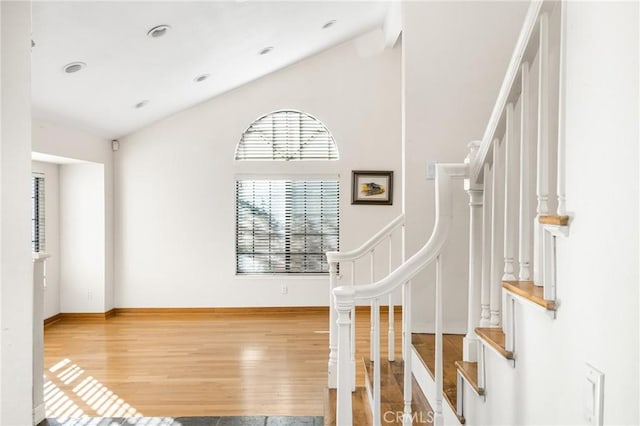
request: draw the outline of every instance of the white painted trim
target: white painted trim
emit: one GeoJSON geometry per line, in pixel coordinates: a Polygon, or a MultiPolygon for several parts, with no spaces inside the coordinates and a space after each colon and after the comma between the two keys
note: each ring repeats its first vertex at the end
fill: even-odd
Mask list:
{"type": "Polygon", "coordinates": [[[33,419],[34,425],[37,425],[44,420],[45,420],[46,416],[46,406],[45,402],[42,402],[42,403],[35,407],[34,406],[33,413],[33,419]]]}
{"type": "Polygon", "coordinates": [[[545,224],[543,227],[543,229],[554,237],[561,237],[565,238],[569,236],[570,232],[570,226],[551,225],[545,224]]]}
{"type": "Polygon", "coordinates": [[[512,56],[496,102],[487,126],[485,130],[480,148],[477,155],[471,165],[470,174],[471,181],[477,181],[479,176],[483,170],[483,165],[486,160],[498,128],[502,120],[504,108],[509,100],[517,78],[520,67],[531,39],[536,30],[536,25],[538,17],[543,5],[543,0],[533,0],[530,5],[521,31],[512,56]]]}
{"type": "MultiPolygon", "coordinates": [[[[432,378],[422,360],[413,347],[412,348],[411,354],[412,364],[412,368],[413,374],[417,382],[423,393],[431,405],[432,405],[435,400],[435,396],[436,392],[434,379],[432,378]]],[[[461,425],[460,421],[453,410],[448,403],[443,403],[443,410],[444,424],[449,425],[461,425]]]]}
{"type": "Polygon", "coordinates": [[[329,262],[354,261],[373,251],[377,245],[394,232],[396,228],[404,225],[405,218],[404,214],[402,214],[396,218],[380,230],[359,247],[353,250],[344,252],[327,252],[326,254],[328,263],[329,262]]]}
{"type": "Polygon", "coordinates": [[[480,337],[479,336],[479,340],[482,346],[489,349],[501,359],[506,361],[507,362],[514,368],[515,368],[515,351],[514,354],[514,359],[508,359],[503,356],[500,352],[480,337]]]}
{"type": "Polygon", "coordinates": [[[47,253],[43,252],[35,252],[33,253],[32,254],[32,260],[35,262],[39,261],[43,261],[50,257],[51,257],[51,255],[47,253]]]}

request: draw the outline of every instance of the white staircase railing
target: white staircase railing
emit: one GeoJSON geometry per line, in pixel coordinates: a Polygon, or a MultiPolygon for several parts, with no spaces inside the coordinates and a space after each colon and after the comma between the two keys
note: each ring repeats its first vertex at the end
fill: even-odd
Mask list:
{"type": "MultiPolygon", "coordinates": [[[[485,388],[484,352],[475,331],[476,326],[501,328],[504,335],[504,350],[512,361],[514,350],[514,305],[526,287],[543,310],[554,312],[555,306],[555,239],[568,233],[565,189],[564,98],[565,12],[563,3],[555,0],[532,0],[515,49],[482,141],[470,144],[470,153],[464,164],[440,164],[436,166],[436,221],[432,235],[423,248],[382,279],[365,285],[335,287],[336,262],[346,254],[332,253],[328,258],[333,260],[332,286],[335,302],[331,322],[337,324],[338,333],[332,337],[332,358],[330,372],[337,371],[337,426],[352,426],[351,392],[354,386],[353,340],[352,335],[355,326],[353,311],[357,302],[372,302],[373,349],[379,337],[379,300],[402,285],[403,289],[404,426],[412,424],[411,399],[411,278],[432,262],[436,262],[435,325],[435,401],[430,401],[435,412],[434,423],[439,426],[443,422],[442,283],[442,248],[447,239],[452,216],[452,182],[454,178],[465,178],[465,189],[469,195],[470,219],[468,328],[464,343],[464,361],[477,362],[477,386],[485,388]],[[542,303],[539,296],[541,286],[543,290],[542,303]]],[[[374,381],[371,403],[373,426],[381,425],[380,400],[380,353],[377,349],[372,355],[374,381]]],[[[459,388],[457,414],[463,416],[463,394],[459,388]]]]}
{"type": "MultiPolygon", "coordinates": [[[[470,231],[468,316],[467,333],[464,340],[464,361],[477,363],[477,385],[484,389],[485,377],[484,353],[475,330],[477,326],[501,328],[504,335],[503,349],[510,354],[509,359],[515,359],[515,302],[520,300],[555,316],[555,238],[568,235],[565,186],[564,108],[563,99],[565,90],[563,77],[565,48],[565,3],[553,0],[532,1],[482,141],[473,143],[477,152],[472,158],[467,190],[470,197],[470,231]]],[[[463,397],[458,400],[458,415],[464,415],[463,397]]]]}
{"type": "MultiPolygon", "coordinates": [[[[401,254],[398,264],[404,263],[404,229],[405,217],[403,213],[384,227],[358,248],[347,252],[330,252],[326,254],[329,265],[330,283],[329,287],[330,297],[330,322],[329,326],[330,336],[329,348],[330,352],[328,370],[328,386],[331,390],[337,387],[337,349],[338,345],[337,324],[337,312],[335,307],[333,290],[336,288],[338,280],[338,266],[350,266],[350,285],[356,285],[356,262],[368,255],[370,273],[368,282],[375,282],[375,253],[386,241],[388,254],[388,272],[393,271],[393,248],[392,243],[394,234],[400,229],[400,239],[399,250],[401,254]]],[[[393,295],[389,293],[388,302],[388,361],[394,361],[395,347],[394,304],[393,295]]],[[[374,338],[374,313],[378,311],[371,303],[371,341],[370,350],[372,359],[375,351],[379,351],[379,342],[375,343],[374,338]]],[[[355,387],[355,356],[356,342],[355,327],[351,329],[350,343],[350,353],[354,374],[352,387],[355,387]]],[[[355,324],[355,306],[350,314],[351,321],[355,324]]]]}
{"type": "MultiPolygon", "coordinates": [[[[403,425],[412,424],[411,399],[412,376],[411,363],[410,283],[411,279],[433,261],[437,262],[437,271],[441,270],[441,250],[447,239],[453,213],[452,200],[453,178],[468,178],[468,164],[437,164],[436,169],[436,220],[433,232],[427,243],[414,255],[384,278],[371,284],[352,286],[341,286],[334,289],[338,331],[337,342],[337,401],[336,418],[338,426],[352,426],[352,406],[351,393],[353,389],[354,366],[351,359],[351,335],[355,325],[352,319],[352,312],[357,302],[371,301],[373,310],[378,312],[378,301],[403,285],[403,317],[405,326],[403,343],[404,363],[404,408],[403,425]]],[[[436,390],[435,415],[436,424],[442,424],[442,273],[437,273],[436,282],[436,361],[436,380],[439,385],[436,390]]],[[[380,399],[380,350],[373,354],[374,379],[372,409],[373,426],[381,425],[380,399]]],[[[379,315],[374,313],[374,341],[379,335],[379,315]]],[[[335,259],[335,254],[330,258],[335,259]]]]}

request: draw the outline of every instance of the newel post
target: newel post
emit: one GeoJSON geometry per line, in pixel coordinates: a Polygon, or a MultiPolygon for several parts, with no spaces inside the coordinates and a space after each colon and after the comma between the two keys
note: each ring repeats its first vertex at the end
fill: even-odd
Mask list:
{"type": "Polygon", "coordinates": [[[328,389],[335,389],[337,386],[337,364],[338,352],[337,348],[338,338],[336,320],[337,322],[337,314],[334,299],[333,291],[336,287],[337,283],[337,262],[333,261],[329,261],[329,350],[328,373],[328,389]]]}
{"type": "Polygon", "coordinates": [[[355,306],[355,290],[352,285],[345,287],[339,287],[334,290],[335,300],[335,305],[337,313],[338,343],[337,391],[337,395],[336,422],[337,426],[347,426],[352,425],[352,393],[353,377],[350,348],[351,342],[351,328],[352,324],[350,315],[352,310],[355,306]]]}
{"type": "MultiPolygon", "coordinates": [[[[483,186],[478,184],[472,180],[472,177],[464,180],[464,186],[469,196],[470,217],[469,230],[469,265],[468,296],[468,315],[467,332],[463,342],[463,357],[464,361],[475,362],[477,357],[477,339],[474,329],[478,326],[480,322],[482,267],[483,215],[483,186]]],[[[479,140],[468,143],[469,153],[465,160],[465,164],[469,164],[474,160],[480,145],[479,140]]]]}

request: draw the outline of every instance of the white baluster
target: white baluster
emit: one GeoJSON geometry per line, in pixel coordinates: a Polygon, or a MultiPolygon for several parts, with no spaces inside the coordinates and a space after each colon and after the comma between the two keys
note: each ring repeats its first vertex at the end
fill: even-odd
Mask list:
{"type": "Polygon", "coordinates": [[[484,189],[483,194],[482,245],[482,275],[481,298],[480,327],[488,327],[490,324],[490,302],[491,280],[491,250],[492,234],[491,230],[492,212],[492,187],[493,183],[489,163],[484,163],[483,185],[484,189]]]}
{"type": "Polygon", "coordinates": [[[529,66],[528,62],[523,62],[521,66],[521,82],[522,86],[521,93],[520,160],[520,181],[519,228],[519,281],[527,281],[531,280],[531,216],[530,210],[531,188],[531,177],[530,160],[531,154],[530,143],[530,123],[529,66]]]}
{"type": "Polygon", "coordinates": [[[543,228],[539,221],[540,217],[549,214],[548,200],[549,196],[549,92],[549,45],[548,14],[544,13],[540,16],[539,45],[538,59],[539,63],[538,106],[538,129],[537,152],[537,215],[534,222],[534,259],[533,264],[535,285],[542,285],[542,250],[543,228]]]}
{"type": "Polygon", "coordinates": [[[337,313],[338,339],[338,369],[336,421],[338,426],[352,425],[352,389],[353,381],[352,368],[349,349],[350,345],[351,334],[352,322],[350,316],[355,304],[353,300],[354,289],[351,286],[351,298],[348,298],[349,293],[342,288],[347,297],[344,299],[339,298],[337,293],[335,300],[337,313]]]}
{"type": "MultiPolygon", "coordinates": [[[[405,352],[405,348],[411,348],[411,336],[406,334],[407,324],[410,318],[405,310],[405,297],[404,293],[405,285],[403,285],[402,302],[402,340],[402,358],[406,366],[406,361],[409,357],[407,352],[405,352]],[[409,345],[406,344],[405,340],[408,336],[409,340],[409,345]]],[[[405,261],[405,224],[403,224],[401,230],[401,258],[400,262],[402,265],[405,261]]]]}
{"type": "Polygon", "coordinates": [[[566,104],[564,99],[566,91],[566,37],[564,36],[566,27],[566,4],[560,4],[561,10],[561,27],[560,31],[562,35],[560,43],[559,83],[559,113],[557,157],[557,195],[558,199],[557,212],[558,216],[567,216],[566,201],[566,171],[565,167],[566,159],[565,124],[566,120],[566,104]]]}
{"type": "Polygon", "coordinates": [[[443,425],[443,359],[442,332],[442,259],[440,254],[436,258],[436,274],[435,297],[435,395],[435,407],[434,426],[439,426],[443,425]]]}
{"type": "MultiPolygon", "coordinates": [[[[393,292],[388,295],[388,361],[394,361],[395,357],[395,330],[394,323],[395,317],[393,297],[393,292]]],[[[389,234],[389,260],[388,271],[390,274],[393,270],[392,259],[392,234],[389,234]]]]}
{"type": "MultiPolygon", "coordinates": [[[[374,301],[372,300],[370,304],[370,360],[374,360],[374,354],[375,350],[374,345],[375,320],[374,307],[374,301]]],[[[374,273],[375,265],[375,250],[370,250],[370,283],[375,283],[375,271],[374,273]]]]}
{"type": "Polygon", "coordinates": [[[501,323],[501,287],[503,253],[501,244],[502,238],[503,226],[502,228],[503,214],[502,203],[504,198],[502,193],[504,189],[504,167],[502,151],[499,140],[495,139],[493,143],[493,163],[492,167],[493,171],[492,176],[493,181],[492,198],[492,221],[491,228],[492,232],[491,245],[492,260],[491,265],[491,276],[490,285],[491,289],[490,310],[491,317],[489,322],[493,326],[499,326],[501,323]]]}
{"type": "Polygon", "coordinates": [[[380,340],[380,312],[379,299],[375,298],[372,302],[372,305],[374,322],[373,347],[373,387],[373,401],[372,414],[373,426],[379,426],[381,423],[381,396],[380,377],[381,373],[380,340]]]}
{"type": "Polygon", "coordinates": [[[469,196],[470,217],[469,261],[468,304],[467,333],[464,339],[463,352],[463,361],[476,362],[476,351],[477,339],[474,330],[480,323],[480,298],[482,275],[482,207],[483,191],[476,189],[470,189],[467,191],[469,196]]]}
{"type": "Polygon", "coordinates": [[[337,282],[337,262],[330,262],[329,265],[329,322],[329,352],[330,350],[328,366],[328,387],[331,389],[335,389],[337,385],[337,345],[338,341],[337,330],[337,314],[334,299],[333,289],[335,289],[337,282]]]}
{"type": "Polygon", "coordinates": [[[516,281],[514,261],[515,257],[514,253],[517,242],[518,234],[518,210],[519,198],[518,194],[519,158],[519,145],[516,135],[514,111],[514,107],[513,103],[508,103],[506,110],[506,124],[504,144],[505,155],[504,208],[504,272],[502,277],[502,281],[516,281]]]}
{"type": "MultiPolygon", "coordinates": [[[[350,353],[352,369],[352,390],[355,391],[356,385],[356,330],[357,326],[356,319],[356,309],[355,303],[350,314],[351,318],[352,326],[350,330],[351,334],[351,340],[350,353]]],[[[351,285],[354,286],[356,285],[356,265],[355,260],[351,260],[351,285]]]]}
{"type": "Polygon", "coordinates": [[[412,365],[411,350],[412,340],[411,321],[411,281],[403,284],[402,290],[403,308],[403,358],[404,364],[403,391],[404,405],[403,426],[412,426],[412,365]]]}

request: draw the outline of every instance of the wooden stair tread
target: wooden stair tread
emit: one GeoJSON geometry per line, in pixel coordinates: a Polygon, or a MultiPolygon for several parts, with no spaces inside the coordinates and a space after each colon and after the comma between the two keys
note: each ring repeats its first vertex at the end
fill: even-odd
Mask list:
{"type": "Polygon", "coordinates": [[[505,289],[534,303],[548,310],[555,310],[555,301],[544,299],[544,294],[543,287],[536,286],[533,281],[503,281],[502,285],[505,289]]]}
{"type": "MultiPolygon", "coordinates": [[[[443,396],[452,409],[455,414],[457,411],[457,370],[455,361],[463,357],[463,335],[456,335],[444,334],[443,339],[443,396]]],[[[434,378],[435,364],[435,334],[412,333],[412,343],[417,353],[426,367],[429,374],[434,378]]],[[[462,425],[466,422],[463,416],[457,416],[462,425]]]]}
{"type": "Polygon", "coordinates": [[[469,384],[475,391],[479,395],[484,395],[484,389],[478,386],[478,363],[476,362],[456,361],[455,364],[458,371],[469,384]]]}
{"type": "MultiPolygon", "coordinates": [[[[399,415],[394,413],[402,413],[404,408],[404,399],[403,392],[404,364],[400,362],[381,361],[380,370],[381,405],[382,421],[382,425],[390,425],[401,426],[402,422],[398,420],[399,415]],[[392,413],[385,416],[384,413],[392,413]]],[[[412,414],[414,415],[413,422],[415,426],[422,425],[431,420],[430,414],[432,410],[426,398],[422,392],[416,380],[412,376],[412,414]]],[[[363,363],[365,367],[365,381],[369,386],[373,387],[373,363],[367,359],[363,359],[363,363]]],[[[358,424],[354,418],[354,425],[358,424]]],[[[369,397],[365,393],[365,398],[369,397]]]]}
{"type": "Polygon", "coordinates": [[[567,226],[569,223],[569,216],[545,215],[547,216],[540,216],[539,219],[539,223],[543,224],[563,226],[567,226]]]}
{"type": "MultiPolygon", "coordinates": [[[[365,425],[372,424],[372,419],[370,415],[370,411],[366,389],[363,387],[357,387],[355,391],[352,395],[353,425],[365,425]]],[[[336,426],[337,393],[336,389],[328,389],[327,387],[325,396],[324,413],[324,426],[336,426]]]]}
{"type": "Polygon", "coordinates": [[[513,359],[513,352],[505,350],[505,335],[500,327],[492,327],[490,328],[476,328],[475,331],[479,338],[492,347],[506,359],[513,359]]]}

